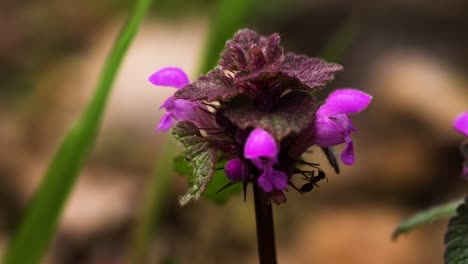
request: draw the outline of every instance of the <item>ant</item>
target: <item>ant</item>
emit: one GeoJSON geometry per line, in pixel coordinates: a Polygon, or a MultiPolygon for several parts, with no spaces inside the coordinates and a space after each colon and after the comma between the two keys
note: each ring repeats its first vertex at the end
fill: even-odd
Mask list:
{"type": "Polygon", "coordinates": [[[301,192],[309,192],[313,190],[314,186],[318,187],[320,186],[316,183],[324,179],[328,179],[326,175],[323,170],[318,170],[318,175],[315,175],[315,171],[310,172],[310,176],[306,176],[304,175],[305,180],[309,181],[303,185],[302,186],[300,189],[301,192]]]}

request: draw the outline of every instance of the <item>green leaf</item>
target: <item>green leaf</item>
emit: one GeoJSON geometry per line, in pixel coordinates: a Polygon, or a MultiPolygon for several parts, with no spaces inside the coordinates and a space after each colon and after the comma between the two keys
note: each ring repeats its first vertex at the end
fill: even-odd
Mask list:
{"type": "MultiPolygon", "coordinates": [[[[240,193],[242,189],[242,184],[240,183],[234,184],[219,192],[217,192],[230,183],[229,179],[224,175],[224,170],[220,169],[221,170],[216,170],[211,181],[208,184],[206,189],[201,196],[219,205],[221,205],[228,201],[231,196],[235,195],[240,193]]],[[[194,167],[186,160],[184,156],[180,155],[174,159],[174,163],[176,172],[184,176],[188,176],[188,181],[190,185],[194,183],[194,178],[192,172],[194,167]]],[[[227,162],[226,160],[222,160],[217,162],[216,169],[223,168],[227,162]]]]}
{"type": "Polygon", "coordinates": [[[212,146],[210,142],[203,138],[196,125],[188,121],[182,121],[184,122],[179,122],[173,130],[174,137],[182,143],[186,149],[185,154],[187,159],[193,164],[194,168],[192,175],[191,187],[190,188],[185,195],[180,198],[179,203],[183,206],[193,200],[197,201],[205,190],[208,184],[211,180],[214,173],[217,159],[217,149],[212,146]]]}
{"type": "Polygon", "coordinates": [[[416,214],[413,216],[401,222],[392,233],[392,239],[395,240],[397,239],[399,235],[410,232],[411,230],[420,226],[442,218],[453,216],[456,214],[456,209],[463,201],[462,199],[454,201],[438,206],[429,209],[416,214]]]}
{"type": "Polygon", "coordinates": [[[445,235],[445,243],[446,247],[444,255],[444,259],[446,264],[464,264],[468,263],[468,197],[466,197],[464,203],[460,204],[457,208],[457,214],[455,217],[451,218],[448,225],[448,229],[445,235]]]}

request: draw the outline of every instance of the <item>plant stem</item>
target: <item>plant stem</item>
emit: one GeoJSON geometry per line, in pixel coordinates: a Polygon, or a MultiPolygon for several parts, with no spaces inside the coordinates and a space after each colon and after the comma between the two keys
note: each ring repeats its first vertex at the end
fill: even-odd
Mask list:
{"type": "Polygon", "coordinates": [[[257,241],[259,260],[259,264],[277,264],[276,256],[276,252],[274,232],[274,225],[273,220],[272,207],[266,193],[255,184],[253,184],[254,198],[256,219],[257,235],[257,241]]]}

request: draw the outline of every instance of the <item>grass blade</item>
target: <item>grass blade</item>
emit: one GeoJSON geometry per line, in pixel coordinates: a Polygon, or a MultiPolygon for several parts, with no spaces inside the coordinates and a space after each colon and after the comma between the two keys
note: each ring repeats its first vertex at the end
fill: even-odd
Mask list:
{"type": "Polygon", "coordinates": [[[230,39],[238,30],[246,26],[246,20],[249,14],[254,7],[256,0],[221,0],[215,12],[214,17],[210,24],[210,28],[206,43],[203,52],[202,60],[198,69],[197,74],[204,74],[215,67],[219,59],[219,56],[225,46],[226,41],[230,39]]]}
{"type": "Polygon", "coordinates": [[[342,60],[347,50],[352,44],[355,40],[360,30],[360,26],[358,22],[354,16],[351,14],[337,30],[332,37],[328,40],[327,44],[320,54],[320,58],[324,59],[331,62],[338,62],[342,60]]]}
{"type": "Polygon", "coordinates": [[[170,134],[165,137],[165,143],[160,148],[155,166],[154,174],[146,192],[146,196],[142,205],[142,211],[137,223],[133,239],[133,242],[130,254],[130,262],[135,264],[148,263],[147,260],[149,249],[154,235],[158,230],[162,218],[164,214],[163,212],[167,205],[174,180],[175,173],[172,165],[173,163],[173,157],[176,156],[176,149],[172,140],[169,140],[170,134]]]}
{"type": "MultiPolygon", "coordinates": [[[[141,215],[136,226],[135,234],[130,253],[130,263],[137,264],[145,263],[153,236],[158,228],[167,197],[172,181],[170,178],[173,174],[172,169],[173,159],[175,156],[175,148],[174,141],[168,140],[167,144],[160,150],[160,154],[156,164],[155,172],[143,205],[141,215]],[[170,160],[166,160],[169,156],[170,160]]],[[[255,1],[249,0],[221,0],[216,10],[213,20],[211,21],[210,28],[203,52],[202,60],[200,64],[198,74],[204,74],[213,68],[216,64],[227,40],[231,38],[237,30],[245,26],[245,20],[255,1]]]]}
{"type": "Polygon", "coordinates": [[[50,164],[44,178],[30,203],[18,228],[8,247],[3,264],[32,264],[39,263],[44,255],[55,232],[62,210],[84,164],[94,144],[99,128],[108,97],[120,65],[133,39],[144,16],[150,5],[151,0],[138,0],[135,8],[120,33],[106,61],[93,97],[82,116],[65,137],[50,164]]]}

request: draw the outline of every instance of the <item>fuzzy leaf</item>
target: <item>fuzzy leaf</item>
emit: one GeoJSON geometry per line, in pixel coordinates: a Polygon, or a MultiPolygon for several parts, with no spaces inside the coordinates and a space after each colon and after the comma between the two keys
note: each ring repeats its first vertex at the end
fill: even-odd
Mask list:
{"type": "Polygon", "coordinates": [[[312,97],[306,93],[300,92],[291,92],[280,99],[279,103],[275,106],[271,112],[264,112],[256,108],[252,103],[247,100],[243,100],[242,103],[234,103],[226,106],[225,114],[228,119],[239,127],[244,129],[250,127],[261,127],[273,135],[279,141],[286,136],[292,133],[297,133],[309,125],[310,121],[314,119],[314,105],[312,97]]]}
{"type": "Polygon", "coordinates": [[[179,202],[182,206],[185,205],[192,200],[198,200],[200,196],[205,190],[208,184],[211,180],[215,170],[215,166],[217,159],[217,150],[208,142],[202,137],[196,125],[187,121],[179,122],[173,130],[174,137],[182,143],[186,149],[185,153],[186,155],[186,159],[192,163],[194,167],[192,174],[192,179],[191,186],[187,193],[183,196],[181,198],[179,202]]]}
{"type": "Polygon", "coordinates": [[[221,58],[219,65],[224,69],[239,71],[259,71],[265,68],[271,68],[272,65],[277,64],[281,61],[283,54],[283,50],[280,45],[280,39],[279,34],[275,33],[267,37],[259,36],[255,31],[244,29],[237,32],[233,38],[233,39],[227,42],[225,51],[221,54],[221,58]]]}
{"type": "Polygon", "coordinates": [[[444,259],[446,264],[464,264],[468,263],[468,196],[464,202],[457,207],[457,216],[453,217],[449,222],[447,231],[445,235],[445,243],[446,247],[444,255],[444,259]]]}
{"type": "Polygon", "coordinates": [[[279,34],[275,33],[274,33],[267,38],[264,50],[265,50],[265,56],[268,63],[275,63],[279,61],[283,55],[283,50],[281,46],[280,45],[280,38],[279,34]]]}
{"type": "Polygon", "coordinates": [[[231,86],[232,81],[227,77],[221,69],[218,68],[199,78],[199,79],[177,91],[174,95],[174,99],[184,99],[194,101],[202,100],[206,100],[210,102],[218,100],[225,100],[239,94],[239,90],[231,86]]]}
{"type": "MultiPolygon", "coordinates": [[[[229,180],[225,175],[223,170],[216,170],[211,181],[209,183],[205,191],[202,195],[205,198],[219,205],[223,204],[228,201],[231,196],[239,193],[242,189],[242,184],[235,184],[219,192],[217,192],[231,182],[229,180]]],[[[190,184],[193,184],[194,180],[192,173],[193,167],[182,155],[174,158],[174,165],[176,172],[183,176],[187,176],[190,184]]],[[[223,168],[227,161],[226,160],[217,162],[216,168],[223,168]]]]}
{"type": "Polygon", "coordinates": [[[228,41],[226,45],[226,49],[221,54],[221,58],[218,64],[225,69],[236,70],[244,69],[247,64],[247,57],[246,55],[249,49],[253,46],[257,46],[260,38],[253,30],[244,29],[237,32],[234,36],[232,40],[228,41]]]}
{"type": "Polygon", "coordinates": [[[293,54],[294,53],[287,53],[279,68],[280,72],[291,78],[295,78],[304,85],[312,89],[315,88],[319,88],[325,86],[326,83],[333,80],[335,73],[342,70],[342,66],[338,64],[330,63],[318,58],[310,58],[306,56],[293,54]]]}
{"type": "Polygon", "coordinates": [[[256,71],[261,69],[265,67],[266,65],[266,59],[261,48],[257,46],[252,46],[248,52],[248,61],[247,68],[245,68],[249,71],[256,71]]]}

